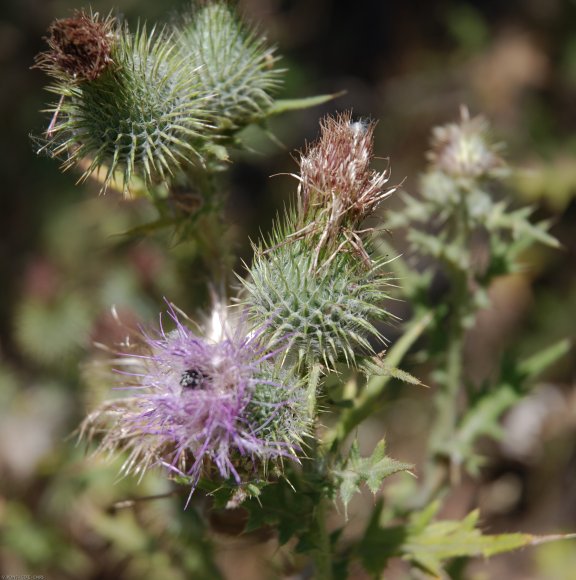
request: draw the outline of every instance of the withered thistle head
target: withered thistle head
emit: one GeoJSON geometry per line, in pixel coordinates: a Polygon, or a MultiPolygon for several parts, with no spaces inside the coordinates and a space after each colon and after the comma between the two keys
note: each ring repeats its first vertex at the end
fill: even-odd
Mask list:
{"type": "Polygon", "coordinates": [[[379,172],[371,169],[370,165],[373,157],[373,138],[374,124],[366,121],[353,122],[349,112],[333,117],[326,117],[321,122],[321,135],[317,142],[308,147],[300,157],[300,167],[298,199],[293,226],[297,229],[292,236],[313,238],[315,259],[312,265],[313,271],[321,261],[329,260],[340,251],[345,249],[358,255],[366,265],[370,267],[370,259],[364,247],[360,226],[364,219],[371,215],[382,201],[395,191],[395,187],[385,188],[390,176],[389,170],[379,172]]]}
{"type": "Polygon", "coordinates": [[[370,166],[373,156],[373,138],[374,124],[366,121],[352,122],[351,114],[349,112],[333,117],[328,116],[321,121],[321,134],[319,140],[307,148],[300,158],[300,201],[304,214],[315,213],[317,209],[329,207],[334,218],[357,226],[363,219],[372,214],[381,201],[393,192],[394,188],[384,189],[390,175],[389,171],[379,172],[371,170],[370,166]]]}
{"type": "Polygon", "coordinates": [[[87,14],[82,11],[76,11],[73,17],[64,19],[57,19],[50,25],[46,39],[50,50],[40,53],[35,60],[35,66],[44,70],[47,74],[59,78],[63,76],[70,80],[80,81],[97,79],[112,62],[111,52],[114,41],[114,30],[117,20],[110,16],[101,20],[98,13],[87,14]]]}
{"type": "Polygon", "coordinates": [[[505,164],[499,154],[499,147],[490,140],[488,123],[481,115],[471,119],[467,107],[462,107],[460,122],[437,127],[433,130],[430,149],[427,156],[433,167],[454,178],[465,178],[474,179],[499,173],[504,170],[505,164]]]}

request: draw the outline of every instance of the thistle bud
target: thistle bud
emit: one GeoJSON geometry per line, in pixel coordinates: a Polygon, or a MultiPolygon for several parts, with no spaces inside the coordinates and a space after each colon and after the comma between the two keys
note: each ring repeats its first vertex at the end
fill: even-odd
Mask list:
{"type": "Polygon", "coordinates": [[[384,262],[373,263],[358,227],[395,188],[385,189],[390,172],[379,173],[370,169],[373,125],[362,122],[352,124],[350,113],[334,118],[328,117],[322,122],[320,139],[301,155],[298,198],[297,206],[287,214],[284,226],[277,226],[268,244],[257,252],[247,279],[243,283],[246,293],[245,304],[256,327],[269,336],[271,340],[287,340],[290,352],[299,365],[323,362],[327,368],[334,368],[338,360],[354,366],[358,354],[373,354],[370,339],[383,340],[373,322],[385,319],[390,315],[380,306],[387,297],[388,276],[383,272],[384,262]]]}
{"type": "MultiPolygon", "coordinates": [[[[74,43],[61,41],[59,52],[38,58],[40,62],[55,62],[65,45],[71,56],[68,60],[58,57],[58,71],[68,66],[66,75],[59,74],[59,81],[51,90],[61,97],[48,133],[49,141],[44,148],[55,156],[65,156],[64,169],[80,163],[85,167],[83,178],[102,167],[108,170],[103,184],[105,190],[117,170],[122,173],[124,188],[128,192],[131,177],[137,174],[148,183],[166,180],[181,167],[190,163],[202,161],[202,147],[209,115],[206,110],[206,99],[200,87],[197,72],[176,50],[170,35],[153,31],[148,35],[145,26],[132,35],[125,27],[117,28],[109,54],[90,49],[79,51],[74,43]],[[83,82],[77,82],[82,71],[83,82]],[[74,53],[81,55],[74,60],[74,53]],[[76,77],[70,76],[74,69],[76,77]]],[[[103,26],[94,17],[75,19],[82,24],[82,30],[103,30],[103,26]]],[[[67,36],[78,36],[75,26],[54,23],[52,32],[65,30],[67,36]]],[[[103,37],[99,37],[100,49],[105,45],[103,37]]]]}
{"type": "Polygon", "coordinates": [[[362,121],[353,123],[349,112],[336,117],[326,117],[321,123],[321,134],[319,140],[307,149],[300,157],[300,170],[296,230],[308,232],[319,238],[316,255],[325,249],[336,251],[340,247],[343,237],[348,238],[348,249],[352,249],[361,255],[365,262],[370,263],[362,241],[356,232],[363,220],[372,214],[383,200],[394,192],[396,188],[385,188],[390,176],[390,171],[378,172],[369,168],[373,157],[373,124],[362,121]]]}
{"type": "Polygon", "coordinates": [[[384,263],[372,264],[368,272],[355,256],[345,252],[336,253],[331,260],[317,269],[313,270],[314,252],[304,238],[291,243],[276,244],[271,251],[258,253],[250,269],[249,278],[243,282],[246,292],[245,302],[252,317],[253,323],[273,342],[279,340],[287,341],[290,354],[301,364],[324,363],[327,368],[333,368],[338,361],[344,361],[349,365],[354,365],[358,354],[374,354],[369,339],[384,340],[372,322],[386,319],[390,315],[380,306],[386,297],[387,278],[382,271],[384,263]]]}
{"type": "Polygon", "coordinates": [[[235,130],[265,117],[273,102],[272,95],[280,85],[280,70],[274,67],[277,59],[274,55],[274,50],[266,45],[266,39],[245,25],[227,2],[219,0],[196,3],[196,9],[186,26],[182,29],[180,39],[182,52],[198,69],[203,88],[210,97],[210,108],[217,118],[219,130],[235,130]]]}
{"type": "Polygon", "coordinates": [[[361,221],[372,213],[383,199],[392,193],[394,189],[383,189],[389,179],[389,171],[379,172],[371,170],[370,166],[373,156],[373,138],[374,124],[364,121],[352,122],[350,113],[345,113],[335,118],[327,116],[321,123],[321,134],[319,140],[307,149],[300,157],[300,201],[303,215],[314,213],[326,207],[331,207],[331,213],[336,214],[339,218],[357,226],[361,221]]]}

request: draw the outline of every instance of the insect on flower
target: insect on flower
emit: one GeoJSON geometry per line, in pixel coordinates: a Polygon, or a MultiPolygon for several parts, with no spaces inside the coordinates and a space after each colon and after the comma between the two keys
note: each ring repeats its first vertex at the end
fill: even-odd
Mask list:
{"type": "Polygon", "coordinates": [[[195,368],[191,368],[184,371],[180,379],[180,385],[184,388],[189,388],[194,389],[206,387],[211,380],[209,375],[195,368]]]}

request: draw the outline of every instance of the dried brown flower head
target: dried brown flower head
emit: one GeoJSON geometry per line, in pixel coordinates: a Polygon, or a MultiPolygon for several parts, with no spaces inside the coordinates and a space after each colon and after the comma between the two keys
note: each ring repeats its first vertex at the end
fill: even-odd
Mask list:
{"type": "Polygon", "coordinates": [[[317,256],[324,247],[336,252],[348,245],[361,256],[365,262],[370,262],[358,231],[363,220],[372,214],[380,203],[395,191],[395,187],[385,188],[390,176],[389,170],[382,172],[372,170],[370,166],[373,156],[373,123],[364,121],[352,122],[351,113],[347,112],[335,117],[327,117],[321,121],[321,135],[317,142],[308,147],[300,158],[300,165],[298,205],[298,235],[308,232],[314,233],[321,232],[317,248],[317,256]]]}
{"type": "Polygon", "coordinates": [[[49,74],[58,78],[63,76],[70,80],[80,81],[97,79],[112,62],[111,53],[114,41],[114,29],[117,22],[115,18],[109,16],[101,20],[98,13],[87,14],[81,11],[76,11],[73,17],[65,19],[57,19],[50,25],[46,39],[50,50],[40,53],[35,60],[35,66],[42,69],[49,74]]]}
{"type": "Polygon", "coordinates": [[[307,149],[300,159],[301,202],[306,213],[315,206],[332,205],[334,211],[347,221],[357,225],[374,211],[381,201],[392,193],[393,189],[383,189],[389,178],[389,171],[379,172],[370,169],[370,164],[373,157],[373,138],[374,124],[366,121],[352,122],[351,114],[347,112],[336,117],[327,117],[321,121],[321,135],[319,140],[307,149]]]}

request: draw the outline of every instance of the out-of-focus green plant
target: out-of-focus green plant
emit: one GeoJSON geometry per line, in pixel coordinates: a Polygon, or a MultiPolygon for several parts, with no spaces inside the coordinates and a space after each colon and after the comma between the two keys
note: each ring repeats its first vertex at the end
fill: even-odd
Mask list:
{"type": "Polygon", "coordinates": [[[488,289],[497,278],[520,270],[522,253],[536,242],[558,249],[558,242],[547,233],[548,225],[529,222],[530,208],[512,209],[501,191],[509,172],[499,154],[500,146],[492,143],[487,122],[481,117],[471,118],[463,108],[460,122],[434,129],[429,156],[430,166],[422,178],[419,198],[402,195],[406,207],[388,218],[387,224],[391,229],[406,228],[409,250],[407,257],[394,261],[402,280],[402,293],[419,317],[429,312],[433,318],[428,330],[429,342],[419,358],[434,365],[434,379],[437,383],[435,428],[430,443],[430,460],[445,476],[429,473],[420,500],[426,504],[441,491],[448,475],[456,482],[462,467],[475,474],[481,461],[475,450],[475,442],[484,435],[497,436],[499,417],[522,396],[534,379],[568,350],[570,344],[564,340],[523,361],[507,356],[503,358],[499,372],[494,379],[475,384],[467,375],[464,365],[464,342],[466,331],[474,325],[478,312],[489,305],[488,289]],[[441,305],[431,305],[429,289],[437,265],[449,282],[449,295],[441,305]],[[412,265],[423,258],[428,259],[429,267],[422,269],[412,265]]]}

